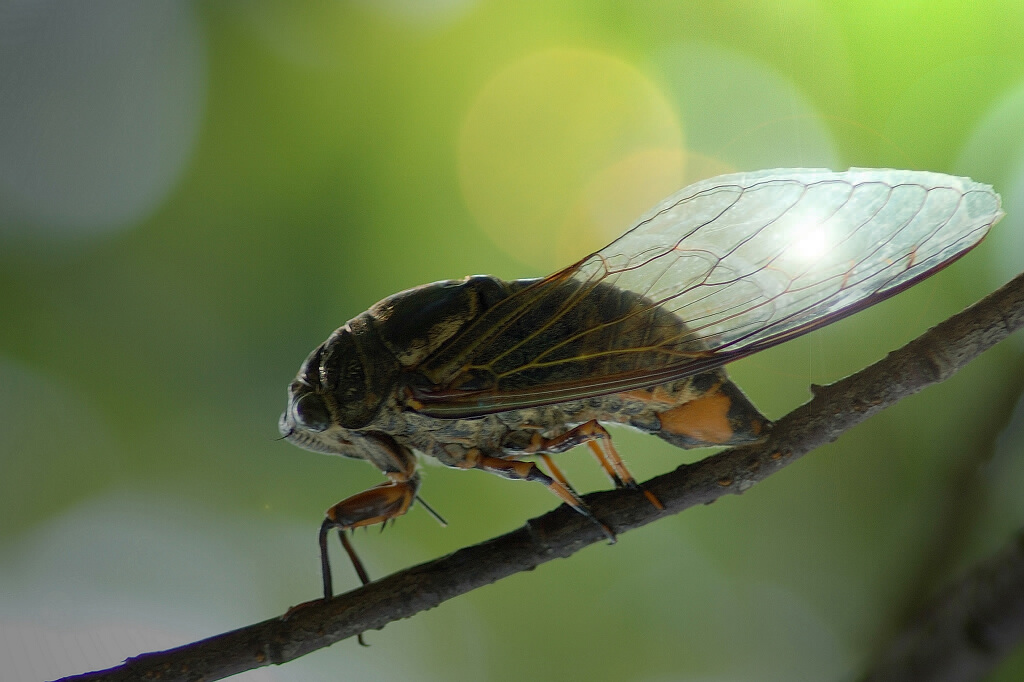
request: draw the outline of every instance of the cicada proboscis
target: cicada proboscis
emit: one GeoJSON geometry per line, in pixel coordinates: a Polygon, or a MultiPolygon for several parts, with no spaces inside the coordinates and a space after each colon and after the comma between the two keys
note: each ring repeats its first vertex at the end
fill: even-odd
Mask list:
{"type": "Polygon", "coordinates": [[[722,176],[695,183],[663,201],[612,244],[545,278],[508,281],[481,275],[423,285],[388,297],[346,323],[309,355],[289,389],[289,404],[280,421],[280,431],[291,442],[306,449],[366,460],[382,471],[388,480],[330,508],[319,535],[326,599],[332,592],[326,540],[335,527],[364,584],[368,579],[344,531],[395,519],[418,499],[417,452],[455,468],[484,470],[507,478],[539,482],[580,513],[591,514],[549,456],[586,443],[616,486],[637,487],[601,422],[628,425],[684,448],[744,444],[764,438],[771,424],[727,377],[722,366],[833,322],[895,294],[947,266],[978,244],[1003,213],[993,188],[962,178],[927,172],[869,169],[829,170],[785,169],[722,176]]]}

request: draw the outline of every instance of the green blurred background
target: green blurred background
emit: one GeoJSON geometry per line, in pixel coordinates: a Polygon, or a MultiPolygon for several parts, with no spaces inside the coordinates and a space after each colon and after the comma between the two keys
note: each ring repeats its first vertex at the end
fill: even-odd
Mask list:
{"type": "MultiPolygon", "coordinates": [[[[1008,215],[979,250],[931,280],[852,319],[732,366],[730,373],[769,417],[780,416],[808,399],[808,387],[857,371],[995,288],[1024,268],[1024,4],[1006,2],[678,2],[477,2],[473,0],[370,0],[305,3],[45,3],[0,1],[0,663],[3,679],[38,680],[110,665],[144,650],[169,647],[282,613],[320,590],[316,533],[325,508],[381,478],[366,464],[308,453],[275,438],[286,387],[305,355],[335,328],[385,295],[424,282],[485,272],[509,278],[544,274],[609,241],[649,206],[688,182],[722,172],[782,166],[895,166],[970,175],[1001,190],[1008,215]]],[[[1018,333],[946,383],[914,396],[746,493],[656,524],[368,634],[370,649],[346,641],[283,667],[242,674],[245,680],[849,680],[917,603],[1024,525],[1024,343],[1018,333]]],[[[546,490],[478,473],[427,467],[422,494],[452,524],[443,529],[418,508],[385,533],[360,534],[356,542],[373,576],[380,576],[511,529],[556,505],[546,490]]],[[[702,456],[633,433],[615,432],[620,450],[641,480],[702,456]]],[[[583,491],[608,487],[590,456],[576,451],[561,457],[568,475],[583,491]]],[[[1024,679],[1024,655],[1001,667],[997,680],[1024,679]]],[[[336,588],[353,588],[357,578],[338,557],[336,588]]]]}

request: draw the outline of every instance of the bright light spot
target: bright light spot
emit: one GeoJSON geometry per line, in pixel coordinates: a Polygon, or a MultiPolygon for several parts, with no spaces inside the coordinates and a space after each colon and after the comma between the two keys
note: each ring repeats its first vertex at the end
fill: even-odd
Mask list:
{"type": "Polygon", "coordinates": [[[796,231],[795,238],[790,248],[790,252],[799,260],[806,263],[816,262],[826,256],[828,245],[825,229],[817,222],[805,222],[796,231]]]}

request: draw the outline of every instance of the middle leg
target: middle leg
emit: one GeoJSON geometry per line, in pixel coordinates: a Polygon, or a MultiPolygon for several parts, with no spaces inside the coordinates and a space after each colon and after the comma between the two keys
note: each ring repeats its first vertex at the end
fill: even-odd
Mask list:
{"type": "Polygon", "coordinates": [[[596,420],[590,420],[571,429],[562,435],[551,438],[545,438],[535,431],[527,447],[522,449],[522,454],[537,454],[542,456],[548,464],[552,464],[545,455],[562,453],[580,444],[586,444],[616,487],[625,487],[641,490],[654,507],[660,510],[665,508],[654,494],[641,488],[627,468],[614,446],[610,433],[596,420]]]}
{"type": "Polygon", "coordinates": [[[496,474],[508,479],[534,481],[542,484],[569,506],[598,525],[611,542],[615,542],[615,534],[607,525],[594,516],[587,505],[573,490],[559,473],[554,478],[546,474],[533,462],[484,455],[478,448],[469,448],[458,460],[454,466],[461,468],[474,468],[496,474]]]}

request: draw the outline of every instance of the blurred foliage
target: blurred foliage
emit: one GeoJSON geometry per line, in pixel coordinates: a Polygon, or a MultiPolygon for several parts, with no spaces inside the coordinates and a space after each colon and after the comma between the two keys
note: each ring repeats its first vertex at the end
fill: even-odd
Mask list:
{"type": "MultiPolygon", "coordinates": [[[[1024,270],[1024,6],[1017,2],[578,2],[423,0],[276,3],[36,4],[0,3],[0,591],[4,614],[0,639],[27,680],[109,665],[144,648],[173,645],[278,613],[318,591],[316,533],[323,508],[380,480],[368,465],[309,454],[274,439],[287,384],[305,355],[333,329],[387,294],[424,282],[485,272],[509,278],[544,274],[620,234],[640,212],[688,181],[731,170],[781,166],[896,166],[970,175],[1001,190],[1008,215],[978,251],[912,291],[827,329],[737,364],[731,373],[764,411],[776,418],[808,399],[807,387],[860,369],[1024,270]]],[[[951,381],[915,396],[747,493],[628,534],[614,547],[595,547],[370,635],[371,650],[345,643],[279,670],[256,671],[238,679],[373,679],[848,680],[914,605],[970,562],[999,546],[1024,521],[1021,414],[1024,362],[1020,338],[997,347],[951,381]]],[[[452,524],[443,530],[418,509],[381,537],[360,535],[356,543],[377,576],[513,528],[556,503],[544,490],[479,474],[428,468],[422,493],[452,524]]],[[[615,432],[619,448],[642,479],[698,457],[636,434],[615,432]]],[[[566,473],[585,491],[607,486],[588,456],[566,454],[566,473]]],[[[1024,658],[1007,663],[997,679],[1021,679],[1024,658]]],[[[354,575],[338,563],[339,587],[354,587],[354,575]]]]}

